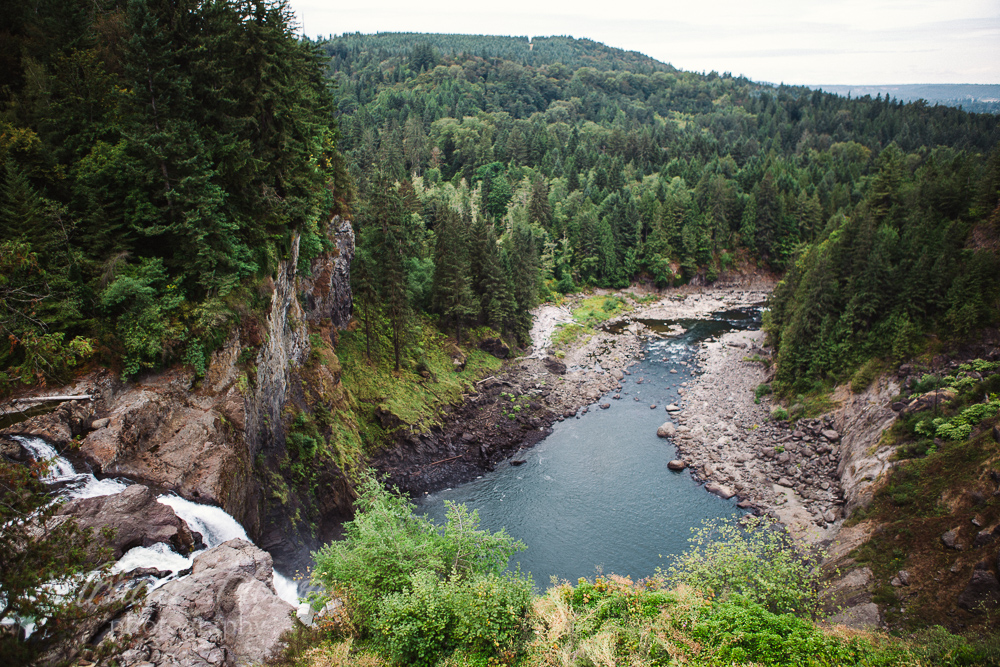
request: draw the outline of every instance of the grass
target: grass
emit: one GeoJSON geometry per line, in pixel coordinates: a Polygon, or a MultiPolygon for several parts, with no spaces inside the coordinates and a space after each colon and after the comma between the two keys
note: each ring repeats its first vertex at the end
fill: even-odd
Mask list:
{"type": "MultiPolygon", "coordinates": [[[[592,580],[581,579],[576,585],[559,582],[534,599],[528,619],[529,630],[517,652],[491,658],[460,650],[436,663],[442,667],[512,665],[521,667],[699,665],[930,665],[984,664],[981,660],[995,654],[994,644],[969,642],[938,627],[918,635],[915,640],[904,640],[879,633],[823,626],[808,619],[786,614],[776,614],[737,595],[720,600],[687,587],[666,588],[661,579],[634,580],[609,574],[592,580]]],[[[293,667],[387,666],[393,664],[381,656],[377,640],[359,641],[332,633],[326,636],[313,631],[307,638],[302,630],[294,640],[296,650],[286,652],[278,664],[293,667]]]]}
{"type": "Polygon", "coordinates": [[[574,320],[585,326],[592,326],[607,321],[628,310],[629,306],[624,299],[616,295],[605,296],[600,295],[583,298],[572,312],[574,320]]]}
{"type": "Polygon", "coordinates": [[[448,338],[424,322],[417,332],[419,340],[412,345],[413,355],[404,361],[398,374],[394,369],[391,350],[386,341],[381,342],[370,361],[365,354],[365,340],[362,331],[342,332],[337,350],[343,369],[342,379],[352,409],[356,413],[366,447],[371,451],[382,445],[391,433],[402,428],[425,429],[440,422],[443,408],[461,402],[463,393],[473,392],[475,381],[499,369],[502,361],[472,346],[465,350],[466,364],[462,371],[456,371],[448,349],[451,345],[448,338]]]}
{"type": "Polygon", "coordinates": [[[557,349],[568,347],[578,342],[585,342],[597,332],[592,327],[579,324],[564,324],[556,327],[552,335],[551,339],[553,347],[557,349]]]}

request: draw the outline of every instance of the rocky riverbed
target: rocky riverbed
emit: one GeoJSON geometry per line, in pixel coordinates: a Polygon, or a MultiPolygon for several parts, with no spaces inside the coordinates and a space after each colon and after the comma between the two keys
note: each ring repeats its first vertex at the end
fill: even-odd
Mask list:
{"type": "Polygon", "coordinates": [[[758,331],[727,332],[714,341],[705,343],[697,355],[699,372],[683,391],[674,439],[681,457],[710,490],[726,497],[737,495],[743,507],[759,509],[776,517],[796,534],[814,542],[832,538],[841,518],[844,499],[838,476],[840,434],[834,430],[832,418],[789,422],[771,418],[773,406],[765,395],[756,403],[755,389],[768,381],[770,352],[764,345],[764,332],[758,331]]]}
{"type": "Polygon", "coordinates": [[[389,476],[390,483],[415,495],[470,481],[522,449],[531,447],[548,435],[552,424],[600,408],[599,398],[611,390],[621,388],[630,366],[640,357],[644,335],[668,337],[672,334],[653,331],[642,321],[703,319],[717,312],[758,306],[765,301],[773,283],[755,278],[707,287],[686,286],[658,292],[634,286],[627,291],[597,290],[595,294],[622,297],[627,311],[598,328],[581,331],[576,339],[554,347],[552,340],[558,327],[575,322],[571,314],[585,295],[572,295],[559,304],[543,304],[534,310],[533,345],[524,356],[510,360],[498,374],[483,379],[464,404],[450,409],[441,424],[424,433],[402,435],[395,446],[379,454],[373,465],[389,476]]]}

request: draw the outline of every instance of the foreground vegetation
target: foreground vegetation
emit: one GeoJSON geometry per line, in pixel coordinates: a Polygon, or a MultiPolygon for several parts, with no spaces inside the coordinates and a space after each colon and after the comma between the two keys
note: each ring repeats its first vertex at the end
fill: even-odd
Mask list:
{"type": "Polygon", "coordinates": [[[936,627],[909,640],[827,626],[820,622],[821,587],[818,567],[770,520],[751,518],[739,524],[712,524],[696,532],[690,550],[676,559],[673,566],[643,581],[612,575],[571,583],[556,583],[541,595],[532,595],[530,578],[518,570],[504,571],[510,557],[525,547],[502,531],[494,534],[478,529],[478,517],[461,506],[451,506],[444,528],[415,513],[412,505],[368,475],[363,479],[356,518],[345,526],[345,539],[317,551],[313,581],[327,592],[314,601],[318,609],[332,596],[344,602],[321,620],[317,628],[294,637],[282,663],[304,667],[344,665],[663,665],[686,664],[713,665],[752,664],[783,665],[982,665],[1000,656],[992,644],[974,644],[936,627]]]}

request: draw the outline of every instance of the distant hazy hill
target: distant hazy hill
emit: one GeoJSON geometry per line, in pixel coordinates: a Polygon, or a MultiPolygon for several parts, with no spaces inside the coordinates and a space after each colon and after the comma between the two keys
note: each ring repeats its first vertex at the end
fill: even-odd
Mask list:
{"type": "Polygon", "coordinates": [[[862,86],[854,85],[818,85],[809,87],[840,95],[856,97],[886,95],[907,102],[923,99],[932,104],[940,104],[957,107],[961,106],[964,110],[972,112],[1000,113],[1000,85],[966,84],[912,84],[906,85],[862,86]]]}

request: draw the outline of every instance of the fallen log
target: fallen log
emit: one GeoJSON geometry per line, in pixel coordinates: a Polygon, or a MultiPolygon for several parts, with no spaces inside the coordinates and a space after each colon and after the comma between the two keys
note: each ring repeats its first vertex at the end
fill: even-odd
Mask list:
{"type": "Polygon", "coordinates": [[[92,400],[92,395],[63,395],[61,396],[33,397],[13,399],[12,403],[30,403],[52,401],[87,400],[92,400]]]}

